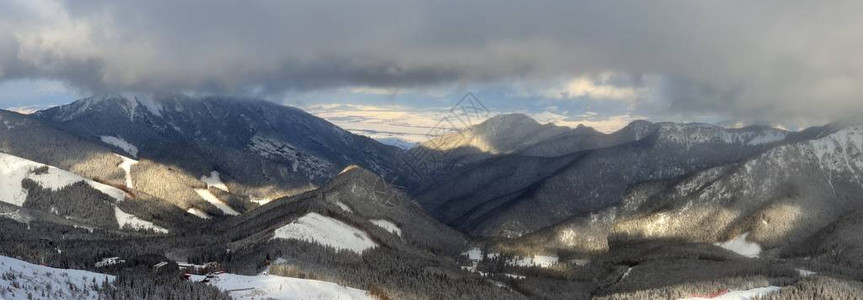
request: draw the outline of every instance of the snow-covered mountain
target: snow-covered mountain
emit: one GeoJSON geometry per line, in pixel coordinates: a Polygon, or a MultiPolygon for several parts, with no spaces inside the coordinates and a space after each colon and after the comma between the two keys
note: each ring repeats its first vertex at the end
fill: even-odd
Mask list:
{"type": "MultiPolygon", "coordinates": [[[[344,167],[350,164],[359,164],[379,174],[401,172],[398,159],[402,152],[394,147],[386,146],[366,137],[354,135],[327,122],[297,109],[260,100],[225,97],[212,97],[193,98],[176,94],[123,94],[91,97],[35,113],[39,119],[50,121],[75,134],[99,140],[122,153],[148,161],[174,166],[194,180],[209,174],[214,170],[219,172],[232,193],[259,200],[291,195],[309,190],[331,178],[344,167]]],[[[140,188],[151,191],[155,196],[168,197],[169,191],[161,191],[149,182],[142,182],[140,188]]],[[[193,193],[184,192],[188,198],[199,197],[193,193]]],[[[158,174],[148,174],[144,177],[151,177],[158,174]]]]}
{"type": "Polygon", "coordinates": [[[595,212],[575,217],[513,243],[539,248],[584,252],[607,251],[610,243],[649,239],[672,239],[682,241],[724,244],[735,243],[764,250],[767,256],[787,255],[822,256],[844,261],[853,261],[861,256],[861,243],[850,232],[856,229],[863,204],[863,182],[860,175],[863,170],[863,125],[832,125],[805,131],[789,141],[742,160],[695,171],[680,177],[635,185],[623,196],[620,204],[595,212]]]}
{"type": "Polygon", "coordinates": [[[446,223],[475,235],[494,236],[517,236],[550,226],[574,216],[592,213],[619,203],[627,188],[638,183],[675,178],[690,172],[737,161],[760,153],[786,140],[788,132],[766,127],[752,127],[741,129],[729,129],[703,124],[652,123],[637,121],[618,132],[607,135],[579,127],[570,133],[536,143],[522,151],[479,161],[456,169],[449,178],[436,182],[433,186],[419,191],[416,198],[426,209],[446,223]],[[580,146],[581,137],[595,137],[580,146]]]}
{"type": "Polygon", "coordinates": [[[357,252],[384,244],[390,247],[407,243],[426,249],[458,249],[465,245],[464,236],[442,224],[430,216],[406,194],[391,183],[369,171],[353,164],[346,168],[334,178],[316,190],[292,197],[278,199],[222,225],[235,231],[251,233],[239,235],[250,243],[255,243],[273,238],[297,239],[329,245],[339,249],[348,249],[357,252]]]}

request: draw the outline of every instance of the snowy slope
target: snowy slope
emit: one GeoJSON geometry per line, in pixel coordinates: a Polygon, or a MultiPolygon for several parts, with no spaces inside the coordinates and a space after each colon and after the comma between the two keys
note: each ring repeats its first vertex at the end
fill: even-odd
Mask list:
{"type": "Polygon", "coordinates": [[[212,217],[211,216],[202,210],[197,208],[189,208],[185,211],[188,213],[196,216],[203,219],[209,219],[212,217]]]}
{"type": "Polygon", "coordinates": [[[125,191],[84,178],[70,172],[18,157],[3,153],[0,153],[0,178],[4,178],[0,183],[0,201],[5,202],[19,206],[22,206],[27,197],[27,192],[21,185],[21,181],[26,178],[30,179],[38,183],[44,188],[58,190],[75,183],[83,181],[92,187],[113,198],[121,202],[125,197],[125,191]],[[47,171],[36,174],[33,171],[39,168],[47,168],[47,171]]]}
{"type": "Polygon", "coordinates": [[[240,213],[233,209],[226,203],[219,199],[208,190],[206,189],[195,189],[195,192],[202,198],[208,202],[214,205],[221,210],[224,214],[229,215],[239,215],[240,213]]]}
{"type": "MultiPolygon", "coordinates": [[[[208,283],[224,291],[228,291],[230,296],[235,299],[338,299],[342,300],[359,299],[372,299],[367,295],[366,291],[342,286],[334,283],[321,281],[268,275],[248,276],[224,273],[217,276],[208,283]]],[[[200,275],[192,275],[191,281],[201,281],[205,277],[200,275]]]]}
{"type": "Polygon", "coordinates": [[[353,213],[353,211],[350,207],[343,203],[339,201],[336,201],[336,205],[340,207],[343,210],[349,213],[353,213]]]}
{"type": "Polygon", "coordinates": [[[377,226],[378,226],[398,236],[402,236],[402,232],[400,228],[395,224],[387,220],[381,219],[378,219],[374,220],[370,220],[370,222],[377,226]]]}
{"type": "Polygon", "coordinates": [[[367,233],[363,231],[338,220],[315,213],[309,213],[293,222],[275,230],[273,239],[293,239],[319,243],[331,247],[353,251],[360,254],[365,250],[373,248],[377,246],[367,233]]]}
{"type": "Polygon", "coordinates": [[[143,220],[133,215],[124,212],[115,206],[115,217],[120,228],[129,228],[135,230],[151,230],[158,233],[167,234],[169,231],[166,229],[156,225],[149,221],[143,220]]]}
{"type": "Polygon", "coordinates": [[[217,171],[212,171],[210,175],[211,176],[202,175],[201,179],[200,180],[205,183],[206,183],[208,188],[212,187],[227,192],[229,192],[228,187],[221,181],[219,172],[217,171]]]}
{"type": "Polygon", "coordinates": [[[761,247],[756,243],[747,241],[746,239],[749,233],[747,232],[735,238],[725,242],[714,244],[716,245],[744,256],[752,258],[758,257],[761,251],[761,247]]]}
{"type": "MultiPolygon", "coordinates": [[[[84,182],[95,189],[113,198],[119,202],[125,199],[126,193],[119,189],[84,178],[67,171],[0,152],[0,178],[4,178],[0,183],[0,201],[22,207],[27,199],[28,191],[22,187],[21,182],[26,178],[34,181],[44,188],[50,189],[55,191],[79,182],[84,182]]],[[[168,233],[168,230],[152,223],[125,212],[112,203],[115,217],[120,228],[129,228],[135,230],[152,230],[159,233],[168,233]]],[[[130,177],[127,177],[127,184],[131,183],[130,177]]],[[[122,167],[127,161],[123,161],[122,167]]]]}
{"type": "Polygon", "coordinates": [[[121,155],[116,155],[121,158],[122,162],[117,166],[125,171],[125,186],[131,189],[135,187],[134,186],[131,170],[133,165],[138,163],[138,161],[121,155]]]}
{"type": "Polygon", "coordinates": [[[101,141],[105,143],[119,148],[123,150],[127,153],[136,158],[138,157],[138,148],[120,137],[108,136],[100,136],[101,141]]]}
{"type": "Polygon", "coordinates": [[[680,179],[672,180],[662,184],[648,184],[631,190],[624,196],[622,205],[605,213],[594,223],[587,218],[559,227],[554,238],[572,247],[589,240],[605,242],[608,235],[636,238],[682,238],[695,242],[711,243],[749,257],[764,255],[760,250],[787,246],[788,242],[801,242],[848,212],[863,208],[859,199],[863,192],[863,126],[856,125],[825,129],[808,138],[780,145],[741,161],[693,172],[680,179]],[[581,237],[571,243],[572,237],[581,237]]]}
{"type": "Polygon", "coordinates": [[[100,285],[107,279],[110,283],[115,280],[115,276],[74,269],[61,269],[42,266],[3,256],[0,256],[0,274],[4,274],[0,279],[0,299],[9,300],[19,300],[28,299],[28,293],[32,294],[32,299],[98,299],[98,295],[92,287],[94,281],[100,285]],[[14,275],[14,279],[8,278],[14,275]]]}

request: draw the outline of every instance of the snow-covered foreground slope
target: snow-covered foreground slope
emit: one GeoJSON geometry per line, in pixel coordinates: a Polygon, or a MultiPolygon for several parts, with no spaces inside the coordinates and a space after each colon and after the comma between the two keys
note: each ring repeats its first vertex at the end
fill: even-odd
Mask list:
{"type": "Polygon", "coordinates": [[[331,246],[337,249],[344,249],[353,251],[359,254],[365,250],[373,248],[377,246],[367,233],[363,231],[338,220],[315,213],[309,213],[304,216],[289,224],[275,230],[273,239],[293,239],[319,243],[327,246],[331,246]]]}
{"type": "Polygon", "coordinates": [[[0,201],[6,202],[18,206],[22,206],[27,197],[27,191],[22,187],[21,183],[23,179],[30,179],[36,182],[45,189],[58,190],[75,183],[83,181],[95,189],[100,191],[105,194],[114,198],[118,201],[122,201],[125,197],[125,192],[119,189],[84,178],[67,171],[4,153],[0,153],[0,176],[3,180],[0,183],[0,201]],[[46,170],[36,170],[41,168],[46,170]]]}
{"type": "Polygon", "coordinates": [[[93,288],[94,283],[100,285],[107,281],[111,282],[115,281],[115,276],[81,270],[52,268],[33,264],[0,255],[0,299],[8,300],[39,299],[99,299],[98,295],[93,288]],[[33,297],[28,299],[28,292],[33,297]]]}
{"type": "MultiPolygon", "coordinates": [[[[334,283],[322,281],[267,275],[248,276],[224,273],[217,276],[208,283],[228,293],[233,299],[337,299],[341,300],[362,299],[373,299],[368,296],[366,291],[342,286],[334,283]]],[[[202,281],[205,276],[193,275],[191,279],[195,281],[202,281]]]]}

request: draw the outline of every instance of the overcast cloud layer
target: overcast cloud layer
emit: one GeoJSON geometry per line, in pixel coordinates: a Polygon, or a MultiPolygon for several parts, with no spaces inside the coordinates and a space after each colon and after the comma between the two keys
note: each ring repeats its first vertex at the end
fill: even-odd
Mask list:
{"type": "Polygon", "coordinates": [[[311,92],[349,88],[375,92],[400,89],[423,90],[454,86],[469,90],[475,87],[508,86],[518,98],[540,101],[606,101],[623,104],[634,114],[714,114],[735,118],[774,120],[837,118],[863,113],[863,57],[859,54],[863,46],[863,2],[857,1],[439,1],[85,1],[12,0],[0,6],[0,81],[23,79],[53,79],[87,93],[126,91],[179,91],[213,93],[254,93],[268,95],[311,92]]]}

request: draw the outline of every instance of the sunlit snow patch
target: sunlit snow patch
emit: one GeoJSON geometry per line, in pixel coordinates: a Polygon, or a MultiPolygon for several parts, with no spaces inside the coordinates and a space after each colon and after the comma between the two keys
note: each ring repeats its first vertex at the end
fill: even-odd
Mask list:
{"type": "Polygon", "coordinates": [[[378,219],[374,220],[370,220],[370,222],[377,226],[378,226],[398,236],[401,236],[402,232],[400,228],[395,224],[387,220],[381,219],[378,219]]]}
{"type": "Polygon", "coordinates": [[[336,204],[338,206],[345,211],[349,213],[353,213],[352,209],[350,207],[343,203],[339,201],[337,201],[336,204]]]}
{"type": "Polygon", "coordinates": [[[378,246],[365,232],[338,220],[315,213],[309,213],[304,216],[289,224],[275,230],[273,239],[293,239],[318,243],[338,249],[343,249],[353,251],[359,254],[368,249],[378,246]]]}
{"type": "Polygon", "coordinates": [[[261,198],[263,199],[250,199],[251,202],[256,203],[259,205],[264,205],[272,201],[274,199],[265,198],[261,198]]]}
{"type": "Polygon", "coordinates": [[[212,171],[209,177],[203,174],[200,180],[205,183],[206,183],[208,188],[212,187],[227,192],[229,192],[228,187],[221,181],[219,172],[214,170],[215,171],[212,171]]]}
{"type": "Polygon", "coordinates": [[[115,216],[117,220],[119,228],[130,228],[136,230],[151,230],[158,233],[167,234],[169,231],[166,229],[156,225],[149,221],[144,220],[137,217],[131,214],[126,213],[117,207],[115,207],[115,216]]]}
{"type": "Polygon", "coordinates": [[[107,144],[115,146],[123,150],[135,158],[139,157],[138,156],[138,148],[130,143],[119,137],[109,136],[100,136],[101,141],[107,144]]]}
{"type": "Polygon", "coordinates": [[[746,232],[735,238],[725,242],[721,243],[715,243],[715,245],[734,252],[747,257],[753,258],[758,257],[761,251],[761,247],[757,243],[749,242],[746,239],[750,232],[746,232]]]}
{"type": "Polygon", "coordinates": [[[240,213],[235,210],[214,195],[207,189],[195,189],[195,192],[206,201],[212,204],[221,210],[224,214],[229,215],[239,215],[240,213]]]}
{"type": "Polygon", "coordinates": [[[209,219],[212,217],[207,214],[207,213],[200,209],[196,208],[190,208],[185,211],[190,214],[191,214],[203,219],[209,219]]]}
{"type": "Polygon", "coordinates": [[[4,256],[0,256],[0,273],[4,274],[0,279],[0,299],[13,300],[19,300],[28,299],[28,292],[38,299],[98,299],[99,295],[93,287],[93,280],[100,284],[107,280],[112,283],[116,276],[80,270],[52,268],[34,264],[4,256]],[[18,282],[17,287],[13,285],[13,281],[18,282]],[[46,297],[39,297],[45,293],[46,297]],[[11,277],[15,279],[6,279],[11,277]]]}
{"type": "MultiPolygon", "coordinates": [[[[267,275],[246,276],[227,273],[223,273],[210,280],[209,284],[223,291],[227,291],[232,298],[237,299],[354,299],[373,299],[368,296],[366,291],[342,286],[331,282],[267,275]]],[[[200,275],[192,275],[191,280],[200,282],[205,277],[200,275]]]]}
{"type": "Polygon", "coordinates": [[[137,164],[139,161],[120,155],[116,155],[121,158],[122,162],[118,165],[125,173],[125,183],[126,187],[130,188],[134,188],[133,185],[133,181],[131,173],[131,169],[132,165],[137,164]]]}

